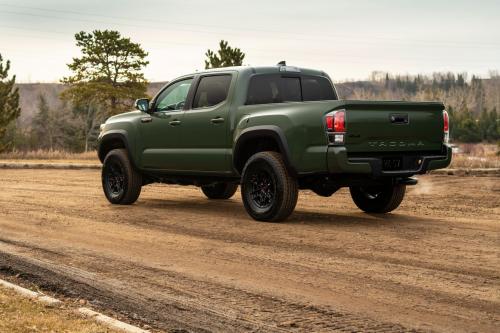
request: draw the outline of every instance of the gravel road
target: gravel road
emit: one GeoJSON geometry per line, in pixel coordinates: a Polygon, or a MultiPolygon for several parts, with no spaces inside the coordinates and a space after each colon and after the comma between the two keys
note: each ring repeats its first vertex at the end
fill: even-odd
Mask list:
{"type": "Polygon", "coordinates": [[[500,327],[500,177],[421,176],[419,185],[410,189],[400,209],[385,216],[363,214],[353,205],[347,190],[342,190],[326,199],[305,191],[301,193],[296,211],[287,222],[279,224],[259,223],[250,219],[244,211],[239,195],[224,202],[207,200],[195,187],[155,185],[145,187],[138,202],[131,206],[112,206],[105,200],[100,187],[100,173],[96,170],[0,170],[0,274],[9,278],[17,275],[26,282],[34,283],[44,290],[70,298],[85,298],[96,308],[112,312],[135,323],[146,324],[159,331],[192,332],[316,332],[342,331],[407,332],[422,331],[455,332],[498,332],[500,327]]]}

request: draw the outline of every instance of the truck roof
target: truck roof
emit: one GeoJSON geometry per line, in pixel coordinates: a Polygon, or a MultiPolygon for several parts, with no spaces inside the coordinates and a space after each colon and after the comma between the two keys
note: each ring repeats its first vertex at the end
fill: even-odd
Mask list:
{"type": "Polygon", "coordinates": [[[205,70],[196,72],[188,75],[198,75],[200,74],[229,71],[235,71],[249,75],[252,74],[267,74],[290,73],[299,73],[307,75],[320,76],[329,76],[323,71],[293,66],[289,66],[275,65],[273,66],[245,66],[225,67],[205,70]]]}

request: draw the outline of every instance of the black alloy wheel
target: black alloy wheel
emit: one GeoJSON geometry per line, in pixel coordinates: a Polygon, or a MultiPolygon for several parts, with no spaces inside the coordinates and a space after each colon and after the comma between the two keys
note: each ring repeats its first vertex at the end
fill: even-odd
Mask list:
{"type": "Polygon", "coordinates": [[[280,153],[272,151],[266,151],[257,153],[250,157],[246,163],[242,173],[241,192],[244,205],[247,212],[251,217],[258,221],[263,221],[276,222],[285,220],[293,211],[296,205],[298,196],[298,187],[297,180],[290,174],[280,153]]]}
{"type": "Polygon", "coordinates": [[[253,171],[253,173],[249,176],[248,186],[251,198],[250,202],[256,210],[265,210],[272,206],[274,202],[276,194],[276,183],[274,179],[270,173],[264,169],[253,171]]]}
{"type": "Polygon", "coordinates": [[[109,193],[112,198],[117,198],[123,195],[126,186],[126,182],[123,168],[120,162],[114,161],[109,162],[104,168],[104,173],[103,171],[105,185],[107,193],[109,193]]]}
{"type": "Polygon", "coordinates": [[[138,198],[140,194],[142,186],[142,176],[134,167],[130,161],[127,151],[124,149],[114,149],[109,152],[104,160],[102,170],[102,185],[104,193],[109,202],[113,204],[122,204],[126,205],[134,203],[138,198]]]}

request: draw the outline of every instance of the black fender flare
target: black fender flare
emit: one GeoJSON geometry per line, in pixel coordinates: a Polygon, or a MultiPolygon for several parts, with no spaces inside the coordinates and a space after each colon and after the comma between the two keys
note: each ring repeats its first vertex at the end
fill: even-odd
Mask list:
{"type": "Polygon", "coordinates": [[[291,156],[287,140],[281,128],[273,125],[262,125],[260,126],[253,126],[244,129],[237,138],[233,150],[233,167],[239,174],[240,172],[236,166],[241,149],[247,142],[256,138],[271,138],[277,143],[284,160],[286,168],[291,175],[297,176],[297,171],[293,165],[290,158],[291,156]]]}
{"type": "Polygon", "coordinates": [[[126,134],[121,131],[117,132],[109,132],[104,134],[99,138],[98,147],[97,152],[98,150],[98,156],[100,161],[103,162],[106,156],[105,151],[106,144],[111,141],[120,140],[118,141],[122,142],[130,158],[129,159],[135,168],[136,167],[134,159],[130,149],[126,134]]]}

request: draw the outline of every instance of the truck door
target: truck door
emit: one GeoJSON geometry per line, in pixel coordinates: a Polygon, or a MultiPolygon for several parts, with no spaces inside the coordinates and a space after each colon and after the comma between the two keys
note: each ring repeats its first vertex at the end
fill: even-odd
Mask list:
{"type": "Polygon", "coordinates": [[[152,107],[153,111],[151,114],[144,114],[141,120],[140,127],[141,138],[140,143],[142,147],[142,166],[147,169],[170,170],[176,170],[179,168],[177,162],[181,153],[178,148],[180,143],[181,130],[184,125],[183,120],[185,103],[193,78],[187,78],[174,82],[165,88],[156,98],[152,107]]]}
{"type": "Polygon", "coordinates": [[[229,153],[231,141],[228,137],[229,116],[230,98],[228,98],[233,75],[231,73],[213,74],[204,75],[199,78],[191,107],[186,110],[183,120],[182,133],[182,139],[179,147],[182,148],[182,158],[179,159],[182,170],[189,171],[198,171],[227,172],[231,171],[229,160],[229,153]]]}

